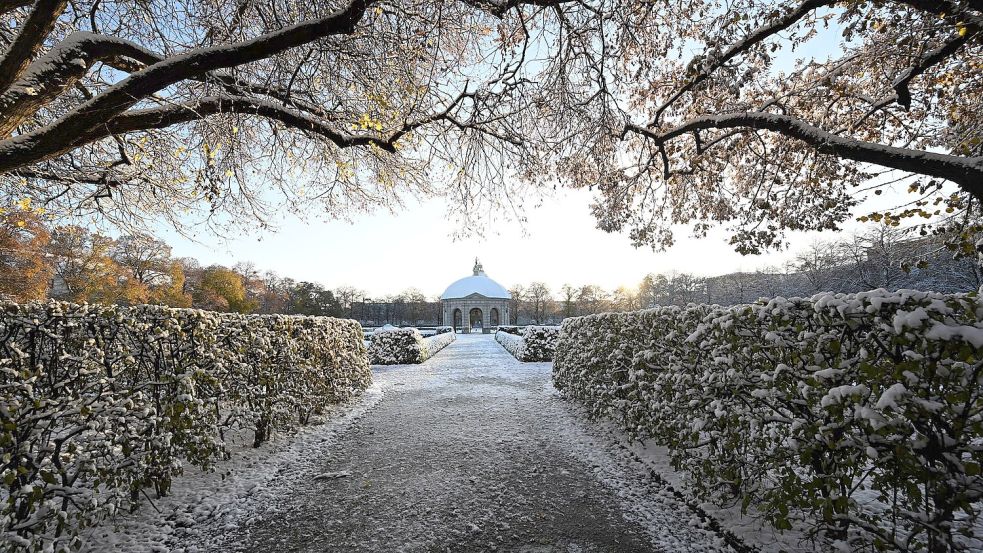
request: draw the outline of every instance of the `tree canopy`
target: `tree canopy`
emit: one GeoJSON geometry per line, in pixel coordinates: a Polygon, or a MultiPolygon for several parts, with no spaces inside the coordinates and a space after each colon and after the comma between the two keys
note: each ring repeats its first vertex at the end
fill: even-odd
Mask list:
{"type": "Polygon", "coordinates": [[[889,186],[911,194],[901,205],[862,215],[893,227],[911,218],[929,223],[922,232],[946,232],[966,246],[979,231],[978,212],[983,193],[983,142],[979,115],[983,98],[983,2],[976,0],[734,1],[522,0],[269,2],[234,0],[159,2],[33,0],[0,0],[0,65],[0,190],[10,201],[28,197],[58,213],[92,214],[116,224],[139,226],[148,220],[263,225],[273,210],[319,208],[333,216],[395,203],[410,194],[447,195],[470,217],[522,202],[516,187],[587,186],[597,193],[593,209],[602,230],[628,232],[636,245],[668,246],[676,224],[690,224],[697,235],[726,224],[737,250],[748,253],[783,245],[784,231],[837,229],[864,197],[889,186]]]}

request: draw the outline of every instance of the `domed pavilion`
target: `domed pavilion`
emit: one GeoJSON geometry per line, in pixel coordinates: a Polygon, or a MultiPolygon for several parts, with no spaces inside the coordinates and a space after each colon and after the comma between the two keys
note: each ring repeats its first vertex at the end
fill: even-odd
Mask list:
{"type": "Polygon", "coordinates": [[[475,259],[473,275],[462,278],[451,284],[440,297],[445,324],[454,328],[455,332],[471,332],[479,329],[484,333],[490,332],[491,328],[503,324],[508,324],[510,317],[510,293],[501,285],[486,275],[479,261],[475,259]]]}

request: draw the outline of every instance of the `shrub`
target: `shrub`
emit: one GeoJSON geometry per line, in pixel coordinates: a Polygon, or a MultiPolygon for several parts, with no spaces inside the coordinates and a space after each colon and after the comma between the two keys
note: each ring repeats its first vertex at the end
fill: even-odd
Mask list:
{"type": "Polygon", "coordinates": [[[559,335],[560,327],[552,326],[530,326],[525,327],[523,334],[524,347],[521,361],[532,362],[552,361],[554,357],[555,346],[559,335]]]}
{"type": "Polygon", "coordinates": [[[508,351],[520,361],[526,362],[549,361],[553,359],[556,341],[559,335],[560,328],[551,326],[526,326],[523,331],[521,336],[516,335],[501,327],[494,337],[508,351]]]}
{"type": "Polygon", "coordinates": [[[687,472],[694,491],[700,498],[738,499],[746,510],[752,505],[778,529],[791,528],[793,521],[853,549],[956,551],[966,543],[959,536],[972,533],[983,492],[980,466],[983,461],[983,307],[976,294],[948,295],[911,291],[819,295],[809,299],[777,299],[728,309],[707,306],[667,307],[633,313],[596,315],[565,320],[557,347],[553,382],[565,394],[584,402],[593,416],[613,416],[631,437],[654,440],[668,448],[674,466],[687,472]]]}
{"type": "Polygon", "coordinates": [[[524,347],[524,342],[522,337],[500,328],[495,335],[495,340],[499,343],[510,353],[517,359],[521,361],[522,359],[524,347]]]}
{"type": "Polygon", "coordinates": [[[256,428],[258,444],[274,429],[291,429],[326,403],[346,399],[370,384],[370,377],[357,323],[330,318],[238,316],[155,306],[117,307],[52,302],[45,304],[0,304],[0,447],[0,474],[4,487],[0,509],[0,540],[14,547],[34,551],[66,551],[80,547],[78,531],[121,509],[133,508],[147,487],[166,495],[172,477],[180,473],[184,463],[206,468],[227,453],[221,430],[232,423],[256,428]]]}
{"type": "Polygon", "coordinates": [[[383,327],[374,332],[368,349],[369,363],[376,365],[415,364],[424,362],[456,339],[454,332],[444,332],[425,338],[421,334],[416,328],[383,327]]]}

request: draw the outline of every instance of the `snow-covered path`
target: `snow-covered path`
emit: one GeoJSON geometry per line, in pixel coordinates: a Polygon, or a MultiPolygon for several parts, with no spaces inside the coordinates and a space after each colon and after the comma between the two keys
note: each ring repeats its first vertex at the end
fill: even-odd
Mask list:
{"type": "Polygon", "coordinates": [[[654,488],[643,474],[628,474],[618,468],[618,462],[585,431],[581,422],[551,388],[549,363],[519,363],[489,336],[465,335],[423,365],[374,367],[374,377],[384,395],[363,415],[298,467],[277,467],[283,474],[268,486],[261,504],[246,499],[242,512],[195,523],[194,531],[176,535],[167,548],[203,551],[283,552],[294,551],[645,551],[726,551],[721,540],[694,520],[691,512],[668,493],[654,488]]]}

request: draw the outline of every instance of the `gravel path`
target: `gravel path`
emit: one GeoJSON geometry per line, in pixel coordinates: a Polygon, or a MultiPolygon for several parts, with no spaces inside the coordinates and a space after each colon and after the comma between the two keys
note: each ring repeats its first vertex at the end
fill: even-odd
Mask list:
{"type": "Polygon", "coordinates": [[[613,457],[603,453],[550,384],[549,363],[519,363],[487,335],[466,335],[420,366],[374,367],[374,377],[384,394],[377,404],[339,435],[335,444],[281,479],[274,499],[264,501],[263,510],[245,520],[222,521],[222,528],[199,527],[182,545],[190,551],[292,552],[337,551],[515,551],[527,552],[658,551],[726,551],[720,539],[693,520],[691,513],[668,494],[653,489],[642,474],[621,474],[613,457]]]}

